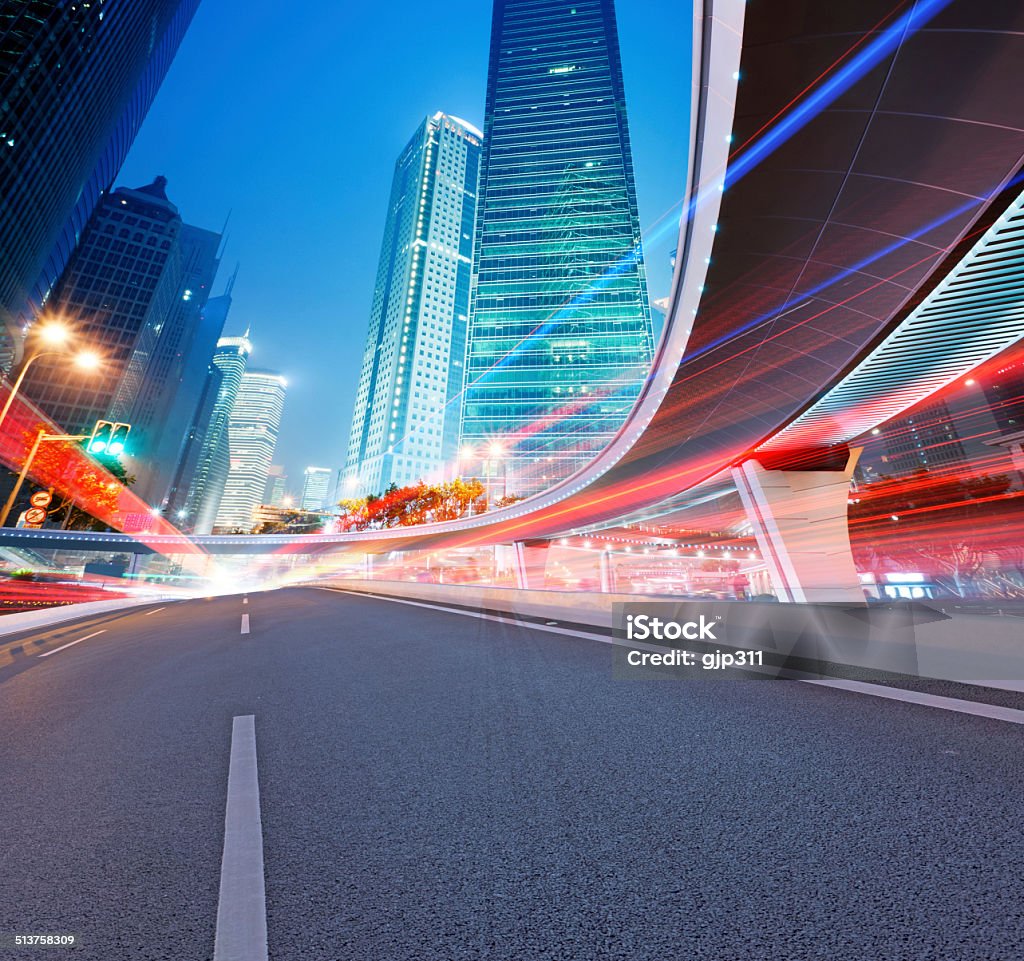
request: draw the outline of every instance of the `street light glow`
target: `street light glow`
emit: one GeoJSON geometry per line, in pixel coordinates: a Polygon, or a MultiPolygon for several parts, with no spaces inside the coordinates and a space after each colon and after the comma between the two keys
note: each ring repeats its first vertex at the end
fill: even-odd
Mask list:
{"type": "Polygon", "coordinates": [[[83,370],[90,371],[98,369],[101,363],[99,355],[92,351],[82,351],[75,356],[74,361],[75,365],[83,370]]]}
{"type": "Polygon", "coordinates": [[[49,322],[38,328],[38,334],[41,340],[50,346],[59,346],[65,344],[71,334],[66,326],[58,322],[49,322]]]}

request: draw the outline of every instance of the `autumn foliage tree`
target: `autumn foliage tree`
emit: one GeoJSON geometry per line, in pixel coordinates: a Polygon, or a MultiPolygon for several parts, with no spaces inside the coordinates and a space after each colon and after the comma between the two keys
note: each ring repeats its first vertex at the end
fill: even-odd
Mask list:
{"type": "MultiPolygon", "coordinates": [[[[81,446],[75,441],[45,441],[39,444],[28,474],[29,480],[20,492],[19,503],[27,502],[34,480],[52,490],[56,495],[48,512],[51,518],[61,518],[63,528],[104,530],[108,525],[98,518],[109,517],[117,512],[119,497],[135,480],[116,457],[96,458],[81,457],[81,446]]],[[[23,432],[26,451],[30,450],[40,432],[52,430],[47,424],[39,423],[31,430],[23,432]]]]}
{"type": "Polygon", "coordinates": [[[422,481],[414,485],[400,488],[394,483],[381,494],[359,499],[348,499],[340,502],[343,530],[360,530],[414,525],[437,521],[453,520],[465,516],[472,508],[478,513],[486,508],[483,484],[477,480],[456,480],[441,484],[427,484],[422,481]]]}

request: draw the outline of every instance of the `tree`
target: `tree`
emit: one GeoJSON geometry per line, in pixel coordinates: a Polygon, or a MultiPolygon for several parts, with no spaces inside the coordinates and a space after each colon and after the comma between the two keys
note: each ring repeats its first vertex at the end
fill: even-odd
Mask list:
{"type": "MultiPolygon", "coordinates": [[[[56,493],[59,500],[48,512],[51,517],[63,516],[62,528],[105,530],[110,527],[106,520],[118,511],[120,495],[136,480],[116,457],[89,458],[78,441],[44,441],[38,446],[27,476],[39,485],[56,493]]],[[[23,457],[27,457],[39,434],[53,431],[52,425],[41,422],[22,432],[24,451],[23,457]]],[[[32,485],[26,485],[19,500],[27,501],[32,485]]]]}
{"type": "Polygon", "coordinates": [[[338,505],[342,512],[342,530],[363,530],[373,528],[389,528],[397,526],[412,526],[435,521],[450,521],[466,515],[475,508],[478,512],[483,509],[484,485],[479,481],[457,479],[451,482],[439,484],[428,484],[422,481],[412,486],[400,488],[393,483],[380,495],[370,494],[366,498],[342,500],[338,505]]]}
{"type": "Polygon", "coordinates": [[[57,516],[63,511],[62,529],[103,531],[110,527],[107,523],[82,507],[79,503],[88,503],[91,509],[108,517],[118,510],[118,499],[122,490],[133,485],[137,479],[115,456],[100,457],[102,468],[83,472],[78,475],[78,500],[67,494],[63,495],[61,504],[50,512],[51,516],[57,516]]]}
{"type": "Polygon", "coordinates": [[[507,494],[496,500],[494,504],[494,509],[499,509],[511,506],[523,500],[524,498],[518,495],[507,494]]]}

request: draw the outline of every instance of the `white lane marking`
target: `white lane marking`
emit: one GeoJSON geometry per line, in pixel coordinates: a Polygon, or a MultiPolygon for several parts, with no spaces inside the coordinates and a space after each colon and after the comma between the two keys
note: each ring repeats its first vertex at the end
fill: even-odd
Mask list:
{"type": "Polygon", "coordinates": [[[166,607],[161,607],[144,613],[143,616],[150,616],[153,614],[157,613],[166,609],[166,607]]]}
{"type": "MultiPolygon", "coordinates": [[[[1024,711],[985,703],[917,692],[864,682],[835,679],[800,679],[800,683],[807,683],[949,711],[994,719],[1016,724],[1024,724],[1024,711]]],[[[336,588],[314,588],[339,593],[390,601],[507,624],[512,624],[531,629],[595,640],[607,644],[622,644],[620,640],[613,637],[525,622],[518,619],[455,609],[426,603],[336,588]]],[[[630,647],[643,650],[664,651],[663,647],[633,642],[630,647]]]]}
{"type": "Polygon", "coordinates": [[[266,961],[268,953],[262,827],[260,807],[254,715],[233,717],[225,821],[225,830],[213,961],[266,961]]]}
{"type": "Polygon", "coordinates": [[[38,657],[46,657],[64,650],[84,641],[92,638],[106,632],[106,628],[90,634],[52,650],[39,654],[38,657]]]}
{"type": "Polygon", "coordinates": [[[807,679],[805,683],[813,684],[888,699],[1008,722],[1024,726],[1024,711],[1007,707],[931,694],[909,690],[844,679],[807,679]]]}
{"type": "Polygon", "coordinates": [[[242,614],[241,619],[241,634],[250,634],[249,614],[242,614]]]}
{"type": "Polygon", "coordinates": [[[243,599],[243,604],[246,605],[249,603],[248,598],[246,597],[244,598],[243,599]]]}

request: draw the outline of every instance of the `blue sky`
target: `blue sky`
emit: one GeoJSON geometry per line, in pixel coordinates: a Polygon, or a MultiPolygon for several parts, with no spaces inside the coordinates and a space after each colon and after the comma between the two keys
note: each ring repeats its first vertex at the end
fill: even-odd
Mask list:
{"type": "MultiPolygon", "coordinates": [[[[276,0],[204,0],[117,182],[135,187],[162,173],[169,178],[168,193],[188,223],[217,230],[231,211],[225,257],[214,291],[218,294],[237,261],[241,266],[227,333],[253,328],[253,365],[281,370],[290,383],[276,462],[286,465],[292,488],[299,488],[305,465],[342,466],[395,157],[425,116],[440,109],[482,126],[491,12],[489,0],[452,0],[441,6],[398,0],[385,4],[313,0],[294,7],[276,0]]],[[[642,227],[645,231],[681,199],[685,172],[690,63],[687,55],[692,5],[684,0],[618,0],[618,18],[642,227]]],[[[651,295],[656,298],[667,294],[674,228],[646,243],[651,295]]]]}

